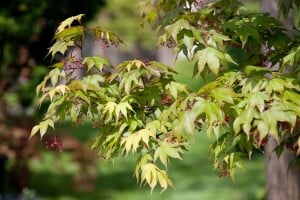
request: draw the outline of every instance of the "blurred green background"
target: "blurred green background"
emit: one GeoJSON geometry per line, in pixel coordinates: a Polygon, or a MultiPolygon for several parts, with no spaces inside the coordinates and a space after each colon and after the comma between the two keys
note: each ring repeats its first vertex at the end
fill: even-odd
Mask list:
{"type": "MultiPolygon", "coordinates": [[[[150,199],[161,200],[208,200],[212,199],[233,200],[259,200],[264,198],[264,158],[260,156],[254,156],[251,161],[246,161],[245,165],[246,171],[237,173],[235,183],[229,178],[219,178],[216,173],[212,169],[212,164],[209,159],[208,148],[210,142],[204,133],[196,133],[195,140],[190,146],[188,151],[183,156],[183,160],[171,160],[169,167],[170,177],[174,183],[175,189],[171,188],[161,194],[159,188],[155,189],[151,195],[150,189],[146,186],[139,186],[133,176],[133,172],[135,165],[135,157],[129,156],[125,158],[116,159],[114,163],[109,163],[99,160],[93,168],[95,177],[90,181],[94,184],[92,188],[86,188],[86,191],[74,190],[74,177],[80,172],[78,163],[72,161],[72,155],[66,152],[60,153],[43,152],[41,158],[30,162],[30,167],[34,173],[30,179],[29,187],[46,199],[57,200],[71,200],[75,199],[88,200],[98,199],[119,200],[138,200],[142,199],[146,200],[150,199]]],[[[87,137],[98,134],[88,126],[72,129],[72,134],[84,140],[83,133],[90,134],[87,137]]],[[[67,131],[69,127],[64,126],[67,131]]]]}
{"type": "MultiPolygon", "coordinates": [[[[158,200],[203,200],[213,199],[232,200],[256,200],[263,199],[265,194],[264,187],[265,176],[264,169],[264,156],[255,153],[251,161],[246,161],[246,171],[238,173],[234,182],[229,178],[218,178],[209,159],[208,147],[212,142],[207,139],[205,133],[197,133],[194,141],[183,156],[183,160],[172,160],[169,167],[170,175],[176,189],[169,189],[162,194],[158,188],[151,193],[149,188],[137,184],[133,174],[136,158],[131,156],[117,159],[112,163],[106,163],[88,148],[92,138],[97,135],[97,130],[92,128],[92,123],[79,127],[74,127],[70,124],[59,124],[57,129],[41,140],[38,137],[28,140],[30,130],[37,120],[41,118],[45,108],[36,109],[35,86],[49,69],[50,59],[44,58],[51,43],[52,36],[59,22],[70,16],[82,13],[86,13],[85,21],[91,26],[101,25],[121,35],[128,44],[112,53],[100,51],[100,53],[112,55],[110,59],[115,59],[119,60],[133,58],[145,58],[156,59],[157,54],[154,35],[148,27],[144,30],[138,30],[138,21],[135,4],[128,0],[115,0],[105,1],[95,0],[79,1],[57,0],[48,1],[40,0],[13,0],[0,3],[0,199],[17,199],[20,195],[25,199],[74,200],[94,200],[98,199],[121,200],[153,199],[158,200]],[[63,152],[47,150],[45,143],[57,135],[63,142],[63,152]]],[[[192,63],[180,61],[175,63],[175,68],[180,74],[175,78],[181,82],[188,84],[192,90],[196,90],[205,81],[199,78],[192,78],[192,63]]],[[[247,6],[254,11],[259,9],[258,1],[247,1],[247,6]]],[[[99,51],[88,46],[87,53],[94,53],[99,51]]],[[[167,54],[167,59],[172,60],[167,54]]]]}

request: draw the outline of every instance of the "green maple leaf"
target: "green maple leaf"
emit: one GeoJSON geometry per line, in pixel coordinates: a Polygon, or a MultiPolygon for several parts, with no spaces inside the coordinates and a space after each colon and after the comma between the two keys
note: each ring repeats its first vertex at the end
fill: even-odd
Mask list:
{"type": "Polygon", "coordinates": [[[63,30],[55,35],[55,38],[58,40],[63,40],[67,41],[74,40],[81,40],[84,35],[84,31],[85,31],[83,26],[73,26],[75,27],[71,27],[63,30]]]}
{"type": "Polygon", "coordinates": [[[242,46],[244,47],[247,42],[249,37],[251,37],[258,42],[262,41],[261,40],[260,36],[257,29],[254,27],[250,25],[245,24],[245,25],[240,27],[239,30],[239,35],[240,39],[242,42],[242,46]]]}
{"type": "Polygon", "coordinates": [[[123,152],[126,152],[126,156],[131,150],[133,152],[131,153],[136,153],[138,149],[139,148],[144,146],[148,147],[148,142],[149,144],[150,137],[155,138],[155,133],[147,129],[142,129],[129,135],[122,140],[121,144],[124,147],[123,152]]]}
{"type": "Polygon", "coordinates": [[[73,16],[68,18],[62,22],[61,23],[58,27],[56,32],[56,36],[58,34],[67,28],[71,26],[71,24],[75,21],[81,22],[81,18],[85,15],[83,14],[78,14],[80,15],[73,16]]]}
{"type": "Polygon", "coordinates": [[[104,65],[108,66],[110,65],[109,61],[105,58],[97,56],[92,56],[94,57],[87,57],[83,60],[83,64],[87,65],[87,71],[89,71],[93,68],[95,68],[99,70],[100,71],[102,71],[104,66],[104,65]]]}
{"type": "Polygon", "coordinates": [[[52,58],[54,58],[54,56],[58,53],[64,54],[68,48],[68,47],[72,46],[76,46],[75,45],[74,41],[68,41],[68,42],[61,40],[59,40],[55,42],[53,46],[51,46],[47,55],[51,54],[52,58]]]}
{"type": "Polygon", "coordinates": [[[183,151],[179,148],[174,147],[174,145],[166,142],[162,142],[158,148],[156,150],[154,156],[154,160],[158,160],[156,159],[159,158],[163,165],[164,164],[166,168],[168,163],[169,157],[180,159],[181,159],[180,153],[183,151]]]}
{"type": "Polygon", "coordinates": [[[49,126],[53,128],[54,130],[54,121],[50,119],[47,119],[39,123],[39,125],[35,125],[32,129],[30,136],[30,138],[36,134],[36,133],[40,132],[40,133],[41,138],[45,135],[49,126]]]}
{"type": "MultiPolygon", "coordinates": [[[[231,62],[235,62],[226,58],[224,54],[218,50],[211,47],[208,47],[204,49],[199,51],[195,54],[195,58],[198,60],[197,63],[197,73],[199,74],[203,71],[205,66],[207,65],[210,70],[215,74],[218,74],[220,66],[220,59],[225,60],[231,62]]],[[[229,54],[228,56],[230,57],[229,54]]]]}

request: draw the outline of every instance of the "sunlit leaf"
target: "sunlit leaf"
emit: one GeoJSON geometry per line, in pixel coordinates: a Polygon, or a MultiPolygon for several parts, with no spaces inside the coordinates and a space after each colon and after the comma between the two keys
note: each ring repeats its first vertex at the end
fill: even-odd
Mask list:
{"type": "Polygon", "coordinates": [[[95,68],[101,72],[103,71],[103,67],[106,66],[110,66],[110,65],[109,61],[105,58],[97,56],[93,56],[95,57],[85,57],[83,61],[84,62],[82,63],[87,65],[87,71],[89,71],[93,68],[95,68]]]}
{"type": "Polygon", "coordinates": [[[82,26],[75,26],[63,30],[54,36],[58,40],[62,40],[67,42],[70,41],[78,41],[82,40],[82,39],[84,35],[84,27],[82,26]]]}
{"type": "Polygon", "coordinates": [[[80,15],[73,16],[68,18],[62,22],[60,24],[57,29],[56,34],[58,34],[64,30],[64,29],[69,28],[74,21],[82,22],[81,21],[81,20],[84,15],[85,14],[78,14],[80,15]]]}
{"type": "Polygon", "coordinates": [[[40,125],[35,125],[32,129],[31,131],[30,138],[34,136],[40,129],[40,125]]]}
{"type": "Polygon", "coordinates": [[[258,123],[257,127],[259,132],[259,143],[261,143],[264,138],[268,135],[269,131],[269,125],[264,122],[265,121],[260,120],[258,123]]]}
{"type": "Polygon", "coordinates": [[[180,153],[182,153],[182,150],[179,148],[177,148],[172,144],[166,142],[162,142],[156,150],[154,156],[154,161],[157,160],[158,157],[162,163],[166,168],[168,163],[169,157],[174,158],[181,159],[180,153]]]}
{"type": "Polygon", "coordinates": [[[151,137],[155,138],[155,133],[154,133],[147,129],[142,129],[138,131],[131,134],[124,138],[123,139],[121,143],[124,147],[124,149],[123,151],[127,154],[131,151],[133,152],[131,153],[136,153],[139,147],[144,147],[142,146],[148,147],[148,145],[150,138],[151,137]]]}
{"type": "Polygon", "coordinates": [[[57,41],[50,47],[48,55],[51,54],[52,58],[54,58],[57,53],[62,53],[60,54],[64,55],[66,51],[69,48],[67,47],[75,46],[75,42],[71,40],[67,42],[63,40],[59,40],[57,41]]]}

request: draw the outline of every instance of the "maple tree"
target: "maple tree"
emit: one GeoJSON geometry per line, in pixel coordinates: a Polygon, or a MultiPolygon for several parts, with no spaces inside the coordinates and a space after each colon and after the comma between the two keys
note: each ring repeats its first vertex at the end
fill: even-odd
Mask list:
{"type": "MultiPolygon", "coordinates": [[[[29,163],[33,156],[38,156],[41,150],[38,138],[28,141],[27,139],[32,127],[40,116],[34,104],[35,90],[33,89],[43,78],[43,76],[50,70],[46,66],[50,64],[50,59],[45,59],[47,48],[51,42],[55,29],[59,21],[72,15],[76,15],[79,12],[86,12],[85,21],[90,21],[104,4],[103,0],[88,0],[83,2],[79,1],[76,3],[66,0],[57,0],[49,1],[37,0],[33,1],[27,0],[0,1],[0,168],[1,172],[0,179],[0,193],[1,198],[6,198],[5,195],[9,192],[13,192],[20,193],[24,187],[28,187],[28,182],[32,172],[29,166],[29,163]],[[60,5],[62,9],[57,9],[57,5],[60,5]]],[[[46,136],[43,140],[47,140],[46,136]]],[[[74,150],[76,151],[75,145],[74,150]]]]}
{"type": "MultiPolygon", "coordinates": [[[[65,58],[52,65],[53,68],[36,89],[40,105],[47,100],[51,100],[43,121],[32,128],[31,137],[38,133],[42,138],[50,127],[54,128],[55,122],[70,119],[77,125],[91,120],[100,131],[92,146],[105,159],[112,159],[117,156],[125,156],[131,153],[139,156],[135,171],[136,178],[142,183],[147,183],[152,189],[159,185],[164,190],[173,185],[166,172],[170,158],[180,159],[197,132],[201,131],[217,140],[210,147],[214,167],[220,176],[229,176],[234,178],[236,168],[244,169],[242,157],[250,157],[255,149],[262,150],[269,137],[273,137],[279,142],[275,150],[279,157],[283,148],[287,148],[298,156],[300,152],[299,122],[300,90],[299,83],[300,43],[298,37],[291,38],[278,20],[264,13],[250,13],[238,0],[222,0],[207,4],[202,0],[179,0],[174,2],[166,0],[145,0],[140,3],[141,17],[141,25],[148,23],[155,28],[158,35],[158,44],[173,48],[177,55],[181,53],[194,64],[194,76],[201,76],[206,82],[194,93],[185,85],[175,81],[173,77],[176,73],[172,68],[156,61],[142,60],[131,60],[112,66],[106,58],[99,56],[88,57],[72,56],[72,49],[77,48],[82,49],[84,37],[88,33],[105,48],[111,45],[117,46],[123,42],[118,36],[99,27],[89,29],[82,24],[82,14],[68,18],[59,25],[54,37],[54,43],[48,51],[55,61],[56,54],[66,55],[67,50],[71,49],[71,56],[65,58]],[[79,69],[84,69],[85,73],[81,80],[73,74],[79,69]],[[209,76],[214,77],[211,81],[205,78],[209,76]]],[[[279,1],[280,14],[287,16],[291,7],[300,8],[299,1],[279,1]]]]}

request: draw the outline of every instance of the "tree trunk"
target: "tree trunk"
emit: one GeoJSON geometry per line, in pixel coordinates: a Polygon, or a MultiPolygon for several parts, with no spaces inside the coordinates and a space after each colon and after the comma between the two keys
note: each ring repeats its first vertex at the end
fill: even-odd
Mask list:
{"type": "MultiPolygon", "coordinates": [[[[266,162],[266,187],[267,193],[266,200],[300,200],[300,166],[295,164],[290,166],[290,165],[296,158],[294,152],[289,152],[285,149],[279,159],[273,150],[278,145],[277,141],[273,138],[269,136],[269,140],[265,148],[266,162]]],[[[277,5],[278,1],[276,0],[271,1],[269,0],[260,0],[261,8],[262,11],[270,13],[270,16],[277,17],[278,9],[277,5]]],[[[289,35],[291,36],[293,35],[292,31],[293,29],[292,16],[288,20],[282,21],[282,23],[288,31],[289,35]]]]}
{"type": "Polygon", "coordinates": [[[175,55],[173,51],[174,50],[166,47],[159,47],[157,50],[157,60],[162,63],[168,65],[173,65],[175,62],[175,55]]]}
{"type": "Polygon", "coordinates": [[[273,150],[278,144],[274,138],[270,137],[265,149],[266,161],[266,180],[267,180],[266,184],[267,200],[300,200],[300,170],[299,166],[295,164],[290,165],[290,163],[294,161],[295,157],[295,153],[290,152],[285,149],[279,159],[273,150]]]}

